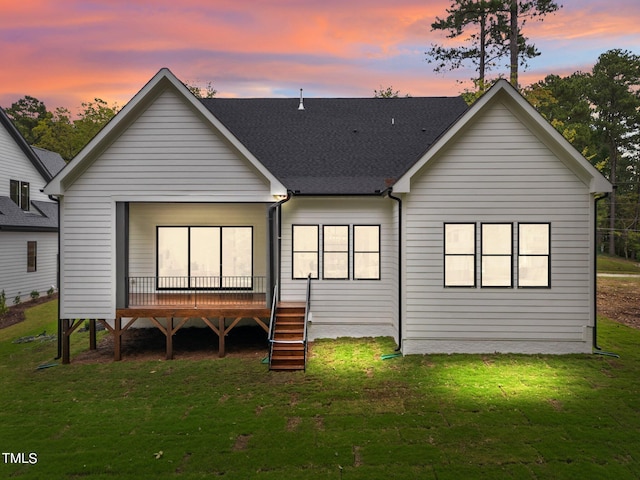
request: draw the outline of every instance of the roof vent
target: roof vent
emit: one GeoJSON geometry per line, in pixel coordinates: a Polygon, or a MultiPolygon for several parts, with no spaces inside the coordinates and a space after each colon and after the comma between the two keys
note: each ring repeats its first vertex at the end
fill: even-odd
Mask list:
{"type": "Polygon", "coordinates": [[[299,105],[298,110],[305,110],[304,104],[303,101],[303,90],[301,87],[300,92],[300,101],[299,105]]]}

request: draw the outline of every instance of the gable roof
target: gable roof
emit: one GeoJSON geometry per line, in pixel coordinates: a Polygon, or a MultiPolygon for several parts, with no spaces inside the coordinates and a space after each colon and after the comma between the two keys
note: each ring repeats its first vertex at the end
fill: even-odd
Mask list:
{"type": "Polygon", "coordinates": [[[443,132],[453,124],[468,107],[461,97],[419,97],[415,98],[309,98],[304,100],[304,110],[298,110],[299,99],[230,99],[224,98],[202,99],[202,103],[290,190],[302,194],[374,194],[385,190],[416,162],[443,132]]]}
{"type": "Polygon", "coordinates": [[[502,102],[549,148],[588,186],[591,193],[603,193],[612,191],[612,184],[592,165],[540,114],[535,109],[508,81],[501,79],[479,99],[472,106],[456,123],[435,142],[431,149],[402,176],[394,186],[393,190],[397,193],[405,193],[410,191],[411,178],[433,159],[482,112],[492,104],[496,102],[502,102]]]}
{"type": "Polygon", "coordinates": [[[119,135],[163,92],[167,89],[172,89],[176,92],[215,129],[232,144],[249,163],[266,179],[270,186],[272,194],[277,195],[286,193],[286,189],[274,175],[240,142],[227,129],[167,68],[163,68],[134,96],[116,116],[112,118],[102,130],[68,163],[66,167],[45,186],[45,193],[52,195],[63,195],[66,187],[74,181],[100,154],[115,138],[119,135]]]}
{"type": "MultiPolygon", "coordinates": [[[[27,142],[19,131],[1,107],[0,110],[0,123],[7,131],[16,143],[46,182],[50,181],[54,175],[44,164],[31,146],[27,142]]],[[[54,155],[59,155],[52,152],[48,152],[54,155]]],[[[47,152],[44,149],[39,149],[47,152]]]]}

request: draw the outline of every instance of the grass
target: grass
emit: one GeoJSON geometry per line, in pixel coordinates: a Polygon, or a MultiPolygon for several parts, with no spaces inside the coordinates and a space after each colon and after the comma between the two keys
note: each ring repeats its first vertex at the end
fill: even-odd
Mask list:
{"type": "MultiPolygon", "coordinates": [[[[306,373],[274,373],[254,359],[229,357],[215,360],[134,361],[100,364],[74,364],[37,370],[36,366],[50,362],[56,351],[56,342],[13,344],[15,337],[55,331],[55,301],[29,310],[27,322],[0,331],[0,406],[0,448],[5,452],[37,453],[37,464],[0,464],[0,478],[39,479],[128,479],[199,479],[217,477],[232,479],[510,479],[640,478],[640,332],[604,319],[599,322],[599,344],[621,358],[598,355],[429,355],[380,360],[382,354],[393,352],[395,345],[389,338],[316,341],[306,373]]],[[[88,346],[87,334],[74,334],[72,345],[76,352],[88,346]]]]}
{"type": "Polygon", "coordinates": [[[633,261],[623,259],[619,257],[612,257],[604,255],[598,255],[597,262],[597,269],[599,273],[615,273],[619,274],[623,273],[640,274],[640,263],[633,261]]]}

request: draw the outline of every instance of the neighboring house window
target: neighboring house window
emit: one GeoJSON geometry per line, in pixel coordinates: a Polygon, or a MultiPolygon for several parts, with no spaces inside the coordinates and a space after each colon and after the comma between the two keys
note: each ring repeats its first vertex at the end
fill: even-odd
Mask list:
{"type": "Polygon", "coordinates": [[[251,288],[253,265],[253,227],[157,227],[157,262],[158,288],[199,288],[203,289],[224,288],[251,288]]]}
{"type": "Polygon", "coordinates": [[[23,182],[16,180],[10,180],[10,197],[13,202],[27,212],[30,208],[30,187],[28,182],[23,182]]]}
{"type": "Polygon", "coordinates": [[[354,254],[353,279],[367,279],[376,280],[380,279],[380,225],[374,225],[366,226],[360,225],[353,225],[354,245],[353,250],[354,254]]]}
{"type": "Polygon", "coordinates": [[[444,224],[444,287],[475,287],[475,236],[476,227],[475,223],[456,224],[452,223],[444,224]]]}
{"type": "Polygon", "coordinates": [[[349,279],[349,226],[331,226],[325,225],[323,228],[323,279],[349,279]]]}
{"type": "Polygon", "coordinates": [[[306,279],[310,274],[313,279],[318,279],[319,263],[319,225],[293,225],[292,234],[293,238],[292,261],[292,274],[294,279],[306,279]]]}
{"type": "Polygon", "coordinates": [[[522,223],[518,225],[518,287],[550,287],[550,224],[546,223],[538,224],[532,224],[522,223]]]}
{"type": "Polygon", "coordinates": [[[37,269],[37,241],[27,241],[27,272],[35,272],[37,269]]]}
{"type": "Polygon", "coordinates": [[[512,259],[513,243],[512,224],[481,224],[481,287],[513,287],[512,274],[512,259]]]}

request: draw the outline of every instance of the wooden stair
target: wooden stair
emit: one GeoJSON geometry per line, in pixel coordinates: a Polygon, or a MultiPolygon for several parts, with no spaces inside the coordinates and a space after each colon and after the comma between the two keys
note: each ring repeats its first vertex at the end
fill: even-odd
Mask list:
{"type": "Polygon", "coordinates": [[[304,370],[306,359],[306,344],[304,336],[305,304],[289,302],[287,303],[279,303],[277,307],[276,312],[270,358],[269,370],[304,370]]]}

